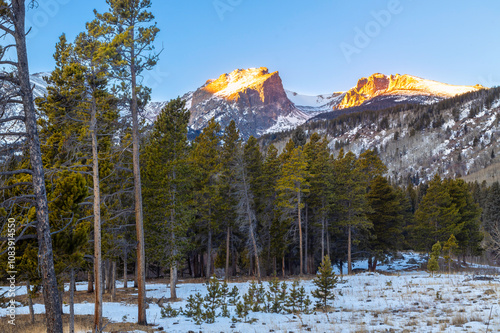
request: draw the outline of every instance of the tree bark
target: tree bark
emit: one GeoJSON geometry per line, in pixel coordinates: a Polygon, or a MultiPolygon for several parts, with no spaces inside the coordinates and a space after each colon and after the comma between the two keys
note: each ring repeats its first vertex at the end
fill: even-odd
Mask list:
{"type": "Polygon", "coordinates": [[[33,305],[31,288],[30,284],[30,280],[29,277],[26,281],[27,290],[28,294],[28,302],[31,325],[35,323],[35,318],[33,305]]]}
{"type": "Polygon", "coordinates": [[[126,289],[128,286],[127,278],[128,280],[127,273],[127,268],[128,270],[127,263],[127,252],[128,251],[124,250],[124,255],[123,259],[124,261],[124,265],[123,269],[124,269],[123,276],[123,280],[124,280],[123,285],[124,287],[122,288],[126,289]]]}
{"type": "Polygon", "coordinates": [[[352,229],[350,224],[348,227],[348,275],[351,275],[352,273],[352,269],[351,252],[351,237],[352,229]]]}
{"type": "Polygon", "coordinates": [[[92,102],[90,132],[92,143],[93,173],[93,202],[94,224],[94,282],[95,280],[94,295],[95,302],[94,309],[94,319],[93,332],[101,332],[102,328],[102,299],[103,295],[102,284],[102,265],[101,242],[101,220],[100,197],[99,161],[98,151],[97,130],[97,108],[95,96],[92,96],[92,102]]]}
{"type": "Polygon", "coordinates": [[[284,279],[285,275],[285,257],[283,254],[282,259],[282,276],[284,279]]]}
{"type": "Polygon", "coordinates": [[[227,283],[229,276],[229,270],[230,252],[230,239],[231,227],[229,226],[227,227],[226,244],[226,253],[225,272],[225,280],[227,283]]]}
{"type": "Polygon", "coordinates": [[[299,274],[301,277],[303,274],[303,248],[302,244],[303,244],[302,234],[301,215],[301,209],[300,207],[301,203],[301,199],[300,190],[298,193],[298,219],[299,239],[299,253],[300,263],[299,267],[300,271],[299,274]]]}
{"type": "Polygon", "coordinates": [[[20,85],[20,89],[25,117],[25,122],[32,172],[33,191],[35,196],[35,201],[37,225],[37,233],[39,248],[38,255],[38,259],[42,280],[46,317],[47,333],[62,333],[63,329],[61,305],[59,298],[52,249],[52,242],[50,232],[49,215],[41,150],[36,120],[36,112],[34,107],[32,91],[30,84],[28,60],[25,33],[25,0],[11,0],[12,12],[11,20],[14,26],[14,36],[17,54],[17,74],[20,85]]]}
{"type": "Polygon", "coordinates": [[[173,263],[170,267],[170,290],[171,300],[176,300],[177,298],[176,292],[177,274],[177,267],[176,263],[173,263]]]}
{"type": "Polygon", "coordinates": [[[113,260],[111,266],[111,276],[110,283],[111,283],[110,287],[111,297],[111,301],[114,302],[116,297],[116,261],[113,260]]]}
{"type": "Polygon", "coordinates": [[[69,328],[69,333],[73,333],[75,332],[74,325],[75,321],[74,304],[75,284],[75,269],[71,267],[70,272],[70,287],[69,285],[70,293],[69,305],[70,309],[69,328]]]}
{"type": "Polygon", "coordinates": [[[309,274],[309,266],[308,261],[309,263],[308,248],[308,214],[307,203],[305,206],[305,238],[304,242],[305,254],[304,252],[305,260],[305,273],[308,274],[309,274]]]}
{"type": "Polygon", "coordinates": [[[207,257],[206,270],[206,278],[209,279],[211,275],[211,261],[212,243],[212,230],[210,226],[209,225],[208,236],[207,257]]]}
{"type": "MultiPolygon", "coordinates": [[[[132,122],[133,150],[133,165],[134,187],[135,208],[137,249],[137,269],[138,299],[138,325],[147,325],[146,310],[146,290],[145,285],[146,281],[145,266],[145,251],[144,236],[143,219],[142,196],[141,188],[140,159],[139,155],[140,145],[139,131],[138,112],[137,89],[136,69],[135,64],[136,58],[134,46],[132,42],[130,59],[131,59],[130,67],[131,79],[131,92],[132,100],[131,104],[132,122]]],[[[135,33],[133,25],[131,31],[132,39],[135,39],[135,33]]]]}
{"type": "Polygon", "coordinates": [[[321,258],[323,259],[325,256],[325,220],[323,217],[322,222],[321,239],[321,258]]]}
{"type": "Polygon", "coordinates": [[[94,286],[93,281],[94,283],[92,271],[90,269],[87,274],[88,282],[87,292],[89,293],[93,293],[94,291],[94,286]]]}

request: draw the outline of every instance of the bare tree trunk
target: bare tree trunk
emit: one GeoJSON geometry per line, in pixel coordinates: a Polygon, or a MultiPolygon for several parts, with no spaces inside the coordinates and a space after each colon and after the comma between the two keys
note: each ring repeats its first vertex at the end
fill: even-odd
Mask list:
{"type": "Polygon", "coordinates": [[[325,220],[323,216],[322,222],[321,239],[321,258],[323,259],[325,256],[325,220]]]}
{"type": "Polygon", "coordinates": [[[231,227],[229,226],[227,227],[226,244],[226,254],[225,273],[225,281],[228,281],[229,275],[229,270],[230,252],[230,239],[231,227]]]}
{"type": "Polygon", "coordinates": [[[137,260],[135,263],[134,279],[134,288],[138,288],[138,281],[137,279],[138,273],[137,260]]]}
{"type": "Polygon", "coordinates": [[[350,224],[348,227],[348,275],[351,275],[352,273],[352,269],[351,252],[351,239],[352,229],[350,224]]]}
{"type": "Polygon", "coordinates": [[[70,287],[69,285],[70,293],[69,305],[70,309],[69,328],[69,333],[73,333],[75,332],[74,327],[75,320],[74,305],[75,283],[75,269],[71,267],[70,272],[70,287]]]}
{"type": "Polygon", "coordinates": [[[324,221],[326,222],[325,230],[326,236],[326,249],[327,254],[331,259],[330,250],[330,235],[328,229],[329,231],[328,225],[328,221],[324,221]]]}
{"type": "Polygon", "coordinates": [[[90,132],[92,140],[93,175],[93,202],[94,224],[94,282],[95,280],[94,295],[95,302],[94,309],[94,319],[93,332],[101,332],[102,328],[102,301],[103,294],[102,283],[103,279],[102,274],[101,234],[101,220],[100,197],[99,161],[98,151],[97,130],[97,107],[95,97],[93,95],[92,102],[90,132]]]}
{"type": "Polygon", "coordinates": [[[116,261],[113,260],[111,266],[111,276],[110,283],[111,283],[110,287],[111,297],[111,301],[114,302],[116,297],[116,261]]]}
{"type": "MultiPolygon", "coordinates": [[[[137,269],[138,299],[138,325],[147,325],[146,310],[146,290],[145,285],[146,281],[145,264],[145,250],[144,237],[143,220],[142,197],[141,187],[140,160],[139,154],[140,148],[137,92],[136,65],[135,66],[136,57],[134,45],[132,45],[130,57],[131,91],[132,100],[131,104],[132,122],[133,150],[133,164],[134,186],[135,209],[137,244],[137,269]]],[[[135,39],[135,32],[133,26],[131,32],[132,39],[135,39]]]]}
{"type": "Polygon", "coordinates": [[[124,287],[122,288],[126,289],[128,287],[128,283],[127,279],[128,279],[127,275],[127,271],[128,267],[127,266],[127,252],[128,251],[124,250],[124,258],[123,256],[124,264],[124,271],[123,275],[124,283],[123,281],[124,287]]]}
{"type": "Polygon", "coordinates": [[[30,318],[31,324],[34,324],[35,322],[34,307],[33,309],[32,293],[30,284],[30,280],[29,277],[26,281],[27,290],[28,296],[28,302],[30,318]]]}
{"type": "Polygon", "coordinates": [[[11,33],[15,40],[17,55],[17,75],[25,117],[25,122],[32,173],[33,190],[35,197],[38,245],[39,245],[38,260],[41,273],[46,317],[47,333],[63,332],[61,304],[58,295],[57,281],[55,273],[50,230],[48,205],[45,185],[45,181],[41,151],[32,92],[30,84],[28,60],[25,34],[25,0],[15,0],[11,1],[12,13],[2,13],[2,16],[6,15],[13,25],[13,31],[9,31],[4,24],[0,24],[0,28],[7,33],[11,33]]]}
{"type": "Polygon", "coordinates": [[[87,274],[88,283],[87,292],[89,293],[93,293],[94,291],[94,286],[93,281],[94,283],[92,271],[90,269],[87,274]]]}
{"type": "Polygon", "coordinates": [[[211,275],[211,261],[212,243],[212,231],[211,226],[209,226],[208,235],[207,257],[206,270],[206,278],[209,279],[211,275]]]}
{"type": "Polygon", "coordinates": [[[282,276],[284,279],[285,275],[285,257],[283,254],[282,259],[282,276]]]}
{"type": "Polygon", "coordinates": [[[307,203],[305,206],[305,239],[304,243],[305,251],[305,273],[308,274],[309,274],[309,267],[308,244],[308,214],[307,203]]]}
{"type": "Polygon", "coordinates": [[[255,261],[257,277],[259,283],[261,282],[261,278],[260,265],[258,251],[255,237],[251,220],[249,218],[250,230],[250,234],[254,250],[255,254],[255,261]]]}
{"type": "Polygon", "coordinates": [[[177,298],[176,292],[177,274],[177,263],[173,263],[170,267],[170,288],[171,300],[176,300],[177,298]]]}
{"type": "Polygon", "coordinates": [[[276,256],[274,256],[273,259],[273,274],[275,278],[277,275],[277,269],[276,256]]]}
{"type": "Polygon", "coordinates": [[[302,276],[303,274],[303,249],[302,245],[303,243],[302,234],[301,215],[301,209],[300,207],[301,203],[301,199],[300,190],[298,193],[298,219],[299,239],[299,250],[300,266],[299,264],[300,270],[299,275],[302,276]]]}

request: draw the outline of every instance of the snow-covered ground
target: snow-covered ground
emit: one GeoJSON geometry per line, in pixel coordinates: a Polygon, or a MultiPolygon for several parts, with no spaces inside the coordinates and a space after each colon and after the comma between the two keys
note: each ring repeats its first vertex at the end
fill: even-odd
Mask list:
{"type": "MultiPolygon", "coordinates": [[[[148,321],[167,332],[305,332],[482,332],[500,332],[500,280],[498,276],[488,276],[488,280],[480,279],[470,273],[456,274],[439,274],[434,276],[422,271],[399,271],[402,269],[411,268],[418,256],[408,254],[390,263],[381,265],[380,269],[393,271],[393,274],[364,273],[343,277],[336,287],[333,308],[329,313],[318,312],[299,315],[250,312],[248,319],[253,319],[253,323],[232,322],[231,318],[218,317],[213,324],[196,325],[191,318],[182,315],[174,318],[162,318],[160,307],[154,302],[150,303],[147,312],[148,321]]],[[[128,322],[132,323],[137,321],[137,308],[133,305],[122,303],[104,303],[103,316],[114,322],[128,322]]],[[[177,293],[182,300],[171,304],[174,309],[185,308],[188,296],[197,293],[206,294],[205,285],[196,283],[184,283],[180,282],[177,293]]],[[[151,283],[147,285],[147,297],[155,299],[168,298],[170,293],[167,285],[151,283]]],[[[94,303],[75,304],[76,314],[93,314],[94,303]]],[[[241,296],[246,293],[250,284],[246,283],[229,283],[229,290],[234,286],[238,287],[241,296]]],[[[299,283],[310,293],[315,287],[311,280],[303,280],[299,283]]],[[[35,313],[43,313],[45,308],[41,305],[35,305],[35,313]]],[[[28,313],[28,307],[18,307],[17,314],[28,313]]],[[[231,317],[236,316],[235,308],[230,306],[231,317]]],[[[80,283],[77,289],[85,289],[86,283],[80,283]]],[[[0,316],[6,316],[6,309],[0,309],[0,316]]],[[[65,304],[64,312],[69,314],[69,308],[65,304]]],[[[26,289],[19,289],[18,294],[25,293],[26,289]]],[[[268,282],[264,282],[264,288],[268,288],[268,282]]],[[[358,269],[364,264],[357,264],[358,269]]]]}

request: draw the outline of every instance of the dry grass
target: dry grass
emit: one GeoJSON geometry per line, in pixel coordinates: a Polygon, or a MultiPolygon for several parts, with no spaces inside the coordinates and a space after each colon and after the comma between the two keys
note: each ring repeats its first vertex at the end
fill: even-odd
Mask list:
{"type": "MultiPolygon", "coordinates": [[[[137,288],[129,288],[125,289],[121,288],[117,288],[116,293],[115,302],[125,302],[131,304],[137,304],[137,296],[132,296],[129,294],[137,293],[137,288]]],[[[86,291],[75,291],[75,303],[81,303],[85,302],[92,303],[94,302],[94,293],[89,293],[86,291]]],[[[25,305],[29,304],[28,303],[28,298],[27,294],[19,296],[18,295],[15,299],[25,305]]],[[[33,304],[43,304],[43,298],[41,293],[37,293],[37,297],[33,298],[33,304]]],[[[69,304],[69,291],[64,293],[63,298],[63,304],[69,304]]],[[[103,302],[111,302],[111,293],[107,293],[103,295],[103,302]]]]}
{"type": "Polygon", "coordinates": [[[455,326],[462,326],[468,322],[467,318],[463,315],[459,314],[460,315],[456,315],[451,318],[451,324],[455,326]]]}
{"type": "MultiPolygon", "coordinates": [[[[0,332],[5,333],[37,333],[46,332],[45,315],[37,314],[35,317],[35,324],[30,324],[30,315],[17,315],[16,317],[15,326],[8,323],[7,320],[0,320],[0,332]]],[[[158,332],[158,330],[147,326],[143,326],[132,323],[109,323],[106,325],[107,321],[104,317],[105,332],[127,332],[136,330],[140,330],[149,333],[158,332]]],[[[94,318],[90,315],[75,315],[75,332],[91,332],[94,318]]],[[[64,333],[69,332],[69,315],[65,314],[63,317],[63,323],[64,333]]]]}

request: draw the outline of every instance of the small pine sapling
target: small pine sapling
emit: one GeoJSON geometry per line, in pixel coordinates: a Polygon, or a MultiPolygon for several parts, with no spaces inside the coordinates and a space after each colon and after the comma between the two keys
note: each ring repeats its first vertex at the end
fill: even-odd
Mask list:
{"type": "Polygon", "coordinates": [[[203,318],[203,312],[202,308],[203,300],[204,300],[200,293],[196,293],[194,296],[190,295],[187,300],[186,309],[183,314],[187,316],[188,317],[193,318],[194,322],[198,325],[202,324],[203,318]]]}
{"type": "Polygon", "coordinates": [[[234,286],[233,287],[231,290],[228,294],[228,301],[229,305],[236,306],[236,305],[240,299],[238,287],[234,286]]]}
{"type": "Polygon", "coordinates": [[[307,314],[310,312],[309,308],[312,302],[311,301],[309,297],[306,293],[304,286],[301,286],[301,287],[298,292],[298,303],[300,311],[301,312],[307,314]]]}
{"type": "Polygon", "coordinates": [[[182,311],[182,307],[180,310],[176,310],[172,308],[172,307],[169,302],[166,306],[161,306],[161,317],[164,318],[172,318],[177,317],[182,311]]]}
{"type": "Polygon", "coordinates": [[[330,259],[327,254],[323,259],[318,271],[316,278],[313,280],[313,284],[318,288],[312,292],[313,297],[317,299],[316,308],[320,308],[324,311],[327,311],[330,301],[334,301],[334,288],[338,281],[338,278],[333,271],[330,259]]]}
{"type": "Polygon", "coordinates": [[[452,260],[451,256],[452,254],[458,246],[457,241],[454,235],[452,234],[448,240],[444,243],[443,250],[445,253],[444,257],[445,261],[448,265],[448,274],[451,274],[451,268],[452,260]]]}
{"type": "Polygon", "coordinates": [[[212,276],[206,285],[207,289],[207,294],[204,298],[203,307],[204,305],[205,310],[203,314],[203,319],[208,323],[212,323],[215,321],[216,313],[217,308],[219,308],[221,304],[222,294],[221,285],[215,276],[212,276]]]}
{"type": "Polygon", "coordinates": [[[439,262],[438,264],[439,257],[441,253],[441,245],[439,241],[433,245],[429,261],[428,262],[427,267],[433,277],[434,273],[435,272],[439,270],[439,262]]]}
{"type": "Polygon", "coordinates": [[[269,281],[269,287],[268,285],[269,290],[266,296],[269,308],[268,311],[274,313],[279,313],[282,311],[282,307],[281,292],[279,280],[276,278],[272,279],[274,280],[269,281]]]}
{"type": "Polygon", "coordinates": [[[230,313],[228,309],[228,301],[227,301],[229,293],[229,289],[228,285],[226,281],[224,281],[221,285],[221,295],[220,302],[222,311],[220,316],[228,318],[230,317],[230,313]]]}
{"type": "Polygon", "coordinates": [[[244,322],[247,322],[247,317],[251,309],[250,303],[249,296],[248,294],[244,294],[243,297],[243,302],[238,302],[236,305],[236,311],[237,315],[239,318],[244,320],[244,322]]]}
{"type": "Polygon", "coordinates": [[[299,283],[296,279],[292,284],[290,291],[287,296],[286,298],[285,305],[285,311],[289,313],[294,313],[294,314],[299,312],[299,283]]]}

